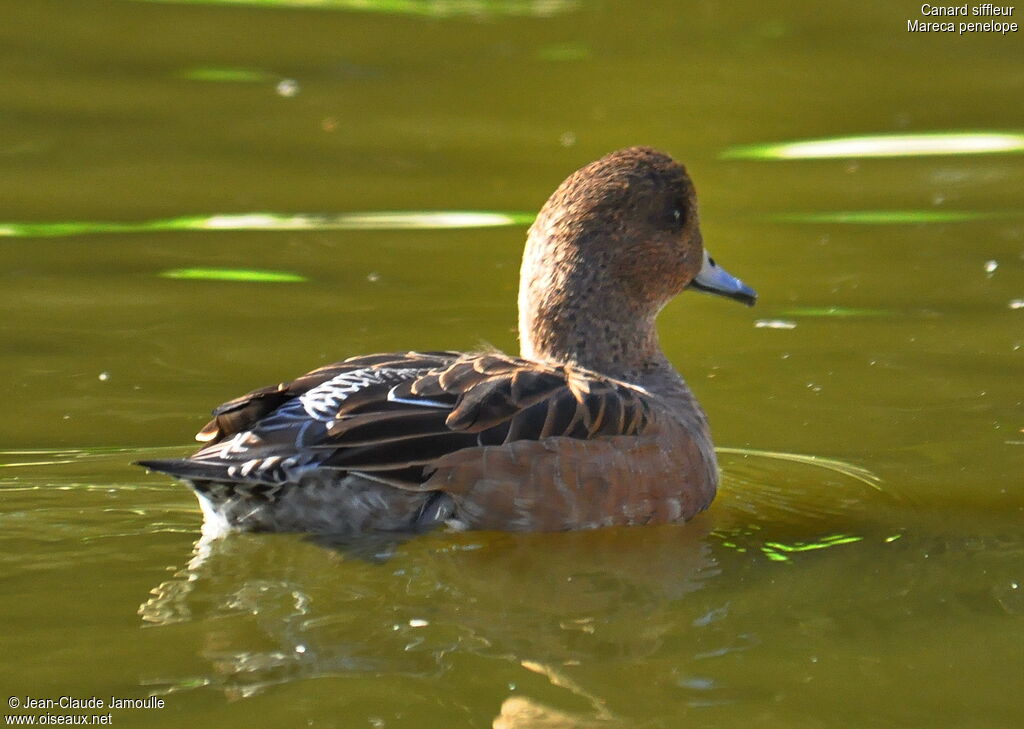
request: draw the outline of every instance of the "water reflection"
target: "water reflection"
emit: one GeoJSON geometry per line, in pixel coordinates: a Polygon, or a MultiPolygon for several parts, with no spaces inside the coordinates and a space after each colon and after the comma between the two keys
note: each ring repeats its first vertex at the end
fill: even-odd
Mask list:
{"type": "Polygon", "coordinates": [[[326,230],[437,230],[528,225],[533,219],[533,213],[490,211],[380,211],[322,214],[256,212],[199,216],[189,216],[129,222],[118,221],[9,222],[0,224],[0,237],[56,237],[103,233],[108,234],[194,230],[199,231],[299,231],[326,230]]]}
{"type": "Polygon", "coordinates": [[[159,277],[177,279],[233,281],[238,282],[283,283],[304,282],[309,279],[301,275],[289,272],[248,269],[200,268],[184,268],[165,271],[159,273],[159,277]]]}
{"type": "Polygon", "coordinates": [[[820,159],[886,157],[913,157],[943,155],[999,154],[1024,152],[1024,134],[998,131],[954,131],[946,132],[870,135],[827,138],[780,143],[739,146],[728,149],[720,155],[725,159],[820,159]]]}
{"type": "Polygon", "coordinates": [[[190,622],[199,632],[194,645],[211,669],[207,676],[187,676],[154,687],[160,694],[214,685],[231,698],[245,698],[278,684],[319,677],[344,675],[429,677],[445,673],[459,656],[475,656],[504,664],[510,671],[541,676],[551,687],[590,704],[594,711],[578,715],[552,707],[516,687],[496,711],[496,727],[545,726],[539,716],[567,727],[609,723],[614,718],[594,689],[567,675],[575,667],[638,659],[657,653],[677,623],[675,605],[719,572],[708,531],[709,522],[688,527],[604,531],[557,535],[457,534],[431,535],[399,546],[377,543],[328,548],[299,537],[275,535],[235,535],[226,539],[198,541],[187,567],[157,587],[139,611],[144,622],[158,627],[190,622]]]}

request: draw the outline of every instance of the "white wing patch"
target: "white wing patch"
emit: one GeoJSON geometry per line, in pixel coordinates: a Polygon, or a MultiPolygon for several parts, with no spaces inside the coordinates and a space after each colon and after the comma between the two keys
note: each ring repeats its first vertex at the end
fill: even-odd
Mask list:
{"type": "Polygon", "coordinates": [[[426,399],[413,399],[400,397],[395,394],[398,384],[389,390],[387,400],[392,402],[417,406],[445,409],[450,409],[451,404],[438,401],[426,399]]]}
{"type": "Polygon", "coordinates": [[[410,368],[374,368],[370,367],[356,370],[339,375],[306,392],[298,398],[309,417],[324,423],[332,423],[341,404],[350,396],[366,388],[381,385],[396,385],[422,375],[423,370],[410,368]]]}

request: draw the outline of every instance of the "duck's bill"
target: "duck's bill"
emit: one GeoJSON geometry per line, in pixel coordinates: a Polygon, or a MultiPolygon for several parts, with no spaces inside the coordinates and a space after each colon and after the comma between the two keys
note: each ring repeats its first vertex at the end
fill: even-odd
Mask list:
{"type": "Polygon", "coordinates": [[[689,286],[699,291],[731,298],[750,306],[755,305],[757,298],[757,292],[719,266],[705,250],[702,268],[689,286]]]}

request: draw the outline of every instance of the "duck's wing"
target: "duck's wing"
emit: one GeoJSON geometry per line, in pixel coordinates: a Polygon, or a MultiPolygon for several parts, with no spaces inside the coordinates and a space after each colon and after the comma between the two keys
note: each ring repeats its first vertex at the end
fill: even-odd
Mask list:
{"type": "Polygon", "coordinates": [[[299,481],[309,472],[355,473],[401,488],[420,489],[439,459],[462,449],[560,437],[585,440],[607,435],[637,435],[653,420],[645,390],[569,366],[551,366],[498,354],[412,353],[358,357],[314,371],[294,381],[255,391],[220,406],[197,437],[209,444],[187,460],[142,463],[183,478],[273,484],[299,481]]]}
{"type": "Polygon", "coordinates": [[[412,374],[447,366],[460,357],[462,353],[442,351],[379,354],[354,357],[316,369],[292,381],[257,389],[222,404],[212,411],[213,418],[195,435],[196,441],[215,444],[257,426],[260,421],[291,401],[307,395],[309,400],[326,399],[330,396],[344,399],[347,390],[357,391],[361,388],[366,394],[379,392],[372,385],[385,383],[392,380],[397,383],[412,374]],[[325,385],[319,393],[308,395],[310,391],[325,385]]]}

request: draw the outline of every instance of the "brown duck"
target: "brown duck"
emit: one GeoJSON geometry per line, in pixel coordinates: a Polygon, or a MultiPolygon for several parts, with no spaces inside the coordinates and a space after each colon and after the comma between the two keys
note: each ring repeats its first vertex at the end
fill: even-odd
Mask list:
{"type": "Polygon", "coordinates": [[[142,461],[140,465],[184,479],[196,491],[209,531],[297,531],[350,535],[370,530],[417,531],[445,524],[459,528],[546,531],[684,521],[706,508],[714,497],[719,476],[705,413],[659,346],[654,319],[665,304],[687,287],[754,304],[756,293],[717,265],[702,247],[694,188],[684,168],[669,156],[644,146],[616,151],[570,175],[550,197],[530,229],[521,269],[519,303],[520,358],[497,353],[411,352],[354,357],[313,371],[290,382],[263,388],[221,405],[196,438],[207,445],[188,459],[142,461]]]}

